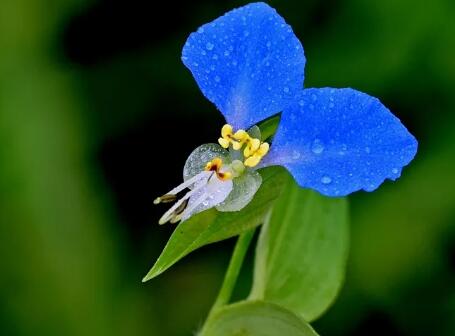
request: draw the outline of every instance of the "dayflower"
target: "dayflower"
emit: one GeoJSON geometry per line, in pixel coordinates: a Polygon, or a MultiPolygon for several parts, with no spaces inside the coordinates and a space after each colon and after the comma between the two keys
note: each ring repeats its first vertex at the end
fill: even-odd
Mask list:
{"type": "Polygon", "coordinates": [[[327,196],[343,196],[362,189],[368,191],[374,190],[386,179],[395,180],[400,176],[402,168],[412,160],[417,151],[417,141],[400,122],[379,100],[364,93],[348,88],[343,89],[321,88],[303,89],[305,58],[303,48],[290,27],[274,9],[263,3],[253,3],[229,12],[210,23],[204,25],[190,35],[183,48],[182,60],[191,72],[205,97],[215,104],[228,122],[222,128],[218,144],[206,144],[199,147],[189,156],[184,167],[184,183],[163,196],[156,199],[156,203],[177,201],[177,194],[187,189],[191,189],[167,211],[160,220],[160,224],[184,220],[198,212],[216,206],[219,211],[239,211],[251,200],[261,184],[261,177],[257,169],[273,165],[282,165],[289,171],[300,186],[313,189],[327,196]],[[271,141],[262,138],[256,123],[279,113],[281,117],[277,130],[271,141]]]}

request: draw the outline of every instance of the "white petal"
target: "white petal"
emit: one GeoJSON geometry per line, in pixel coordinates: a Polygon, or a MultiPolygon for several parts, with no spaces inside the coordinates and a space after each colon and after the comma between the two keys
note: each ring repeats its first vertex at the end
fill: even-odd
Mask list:
{"type": "Polygon", "coordinates": [[[233,184],[232,180],[221,181],[214,173],[206,185],[193,194],[190,199],[187,208],[184,212],[182,216],[182,222],[186,219],[195,214],[213,207],[223,202],[229,195],[233,188],[233,184]]]}

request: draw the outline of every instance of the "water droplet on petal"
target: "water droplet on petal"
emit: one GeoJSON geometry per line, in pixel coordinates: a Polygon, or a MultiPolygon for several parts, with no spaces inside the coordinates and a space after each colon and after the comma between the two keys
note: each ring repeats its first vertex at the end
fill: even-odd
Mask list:
{"type": "Polygon", "coordinates": [[[324,176],[321,178],[321,182],[324,184],[329,184],[333,181],[332,180],[329,176],[324,176]]]}
{"type": "Polygon", "coordinates": [[[300,153],[298,151],[294,150],[292,153],[292,159],[296,160],[300,158],[300,153]]]}
{"type": "Polygon", "coordinates": [[[271,43],[269,40],[266,44],[266,45],[269,49],[271,45],[271,43]]]}
{"type": "Polygon", "coordinates": [[[368,147],[365,147],[365,151],[368,155],[371,151],[372,150],[368,147]]]}
{"type": "Polygon", "coordinates": [[[311,96],[313,101],[316,101],[317,100],[317,96],[315,94],[311,94],[313,95],[311,96]]]}
{"type": "Polygon", "coordinates": [[[300,106],[304,106],[305,104],[304,100],[300,100],[299,103],[300,106]]]}
{"type": "Polygon", "coordinates": [[[221,80],[219,76],[215,76],[214,78],[215,82],[220,82],[220,80],[221,80]]]}
{"type": "Polygon", "coordinates": [[[329,106],[329,108],[333,108],[334,107],[334,103],[330,103],[329,106]]]}
{"type": "Polygon", "coordinates": [[[319,154],[323,152],[324,151],[324,147],[320,140],[319,139],[315,139],[311,147],[312,152],[316,154],[319,154]]]}
{"type": "Polygon", "coordinates": [[[289,92],[289,88],[288,87],[284,87],[283,90],[286,94],[287,93],[289,92]]]}
{"type": "Polygon", "coordinates": [[[346,144],[342,144],[339,152],[337,152],[341,155],[345,155],[347,150],[347,146],[346,144]]]}
{"type": "Polygon", "coordinates": [[[398,174],[398,169],[397,168],[393,168],[392,171],[393,174],[398,174]]]}
{"type": "Polygon", "coordinates": [[[215,45],[209,42],[207,42],[206,45],[206,49],[210,51],[213,50],[214,46],[215,45]]]}

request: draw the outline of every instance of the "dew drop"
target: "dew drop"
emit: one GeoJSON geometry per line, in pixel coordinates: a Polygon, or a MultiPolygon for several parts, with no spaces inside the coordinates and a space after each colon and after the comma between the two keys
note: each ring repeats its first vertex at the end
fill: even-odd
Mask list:
{"type": "Polygon", "coordinates": [[[294,150],[292,153],[292,159],[296,160],[300,158],[300,153],[298,151],[294,150]]]}
{"type": "Polygon", "coordinates": [[[316,154],[320,154],[324,151],[324,147],[320,140],[319,139],[315,139],[313,143],[311,148],[312,152],[316,154]]]}
{"type": "Polygon", "coordinates": [[[284,87],[283,90],[286,94],[287,93],[289,92],[289,88],[288,87],[284,87]]]}
{"type": "Polygon", "coordinates": [[[218,59],[218,55],[216,54],[215,53],[212,57],[213,60],[217,60],[218,59]]]}
{"type": "Polygon", "coordinates": [[[368,147],[365,147],[365,151],[368,155],[371,151],[372,150],[368,147]]]}
{"type": "Polygon", "coordinates": [[[329,106],[329,108],[333,108],[334,107],[334,103],[330,103],[329,106]]]}
{"type": "Polygon", "coordinates": [[[305,104],[304,100],[300,100],[299,103],[300,106],[304,106],[305,104]]]}
{"type": "Polygon", "coordinates": [[[220,80],[221,80],[219,76],[215,76],[214,78],[215,82],[220,82],[220,80]]]}
{"type": "Polygon", "coordinates": [[[209,42],[207,42],[206,45],[206,49],[210,51],[213,50],[214,46],[215,45],[209,42]]]}
{"type": "Polygon", "coordinates": [[[397,168],[393,168],[392,171],[393,174],[398,174],[398,169],[397,168]]]}
{"type": "Polygon", "coordinates": [[[229,54],[229,51],[226,50],[224,53],[224,56],[229,56],[230,52],[229,54]]]}
{"type": "Polygon", "coordinates": [[[321,178],[321,182],[324,184],[329,184],[333,181],[332,180],[329,176],[324,176],[321,178]]]}
{"type": "Polygon", "coordinates": [[[311,94],[313,95],[311,96],[313,101],[316,101],[317,100],[317,96],[315,94],[311,94]]]}
{"type": "Polygon", "coordinates": [[[266,44],[267,48],[270,48],[271,44],[271,43],[269,40],[266,44]]]}
{"type": "Polygon", "coordinates": [[[338,153],[341,155],[345,155],[347,150],[347,146],[346,144],[342,144],[341,147],[340,151],[338,153]]]}

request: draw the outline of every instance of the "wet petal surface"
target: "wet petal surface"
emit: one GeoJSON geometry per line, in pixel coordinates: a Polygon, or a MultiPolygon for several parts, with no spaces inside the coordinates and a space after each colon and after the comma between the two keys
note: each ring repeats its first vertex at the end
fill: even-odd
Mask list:
{"type": "Polygon", "coordinates": [[[231,11],[211,22],[202,26],[188,38],[182,52],[182,61],[190,70],[204,95],[217,106],[229,123],[237,129],[244,129],[282,110],[303,87],[305,58],[302,46],[290,27],[274,9],[263,3],[254,3],[231,11]]]}
{"type": "Polygon", "coordinates": [[[271,147],[271,151],[265,159],[263,165],[283,165],[290,171],[300,186],[314,189],[325,195],[332,196],[342,196],[361,189],[372,192],[386,179],[396,180],[400,175],[402,168],[412,160],[417,150],[417,141],[400,122],[378,99],[352,89],[340,89],[322,88],[322,89],[304,89],[293,105],[283,111],[281,121],[271,147]]]}

